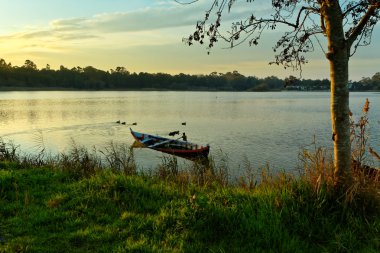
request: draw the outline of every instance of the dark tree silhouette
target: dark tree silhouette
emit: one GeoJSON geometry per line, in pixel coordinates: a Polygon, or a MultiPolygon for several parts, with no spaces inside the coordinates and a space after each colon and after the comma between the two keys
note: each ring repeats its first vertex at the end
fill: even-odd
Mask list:
{"type": "MultiPolygon", "coordinates": [[[[29,88],[42,90],[49,89],[73,89],[104,90],[138,90],[145,89],[174,90],[243,91],[262,91],[287,89],[316,90],[328,90],[330,85],[327,79],[320,80],[300,79],[290,76],[284,80],[274,76],[270,76],[265,78],[259,78],[252,76],[246,77],[235,70],[231,72],[221,73],[213,72],[208,75],[192,75],[181,73],[177,75],[173,75],[162,73],[131,73],[124,67],[116,67],[115,70],[106,71],[97,69],[91,66],[83,67],[78,66],[69,69],[62,65],[58,70],[51,69],[48,63],[45,68],[38,69],[32,61],[26,61],[31,67],[26,67],[25,64],[20,67],[7,63],[4,59],[0,59],[0,89],[13,90],[11,89],[29,88]]],[[[351,82],[351,89],[358,90],[380,90],[380,74],[376,73],[372,78],[368,77],[358,82],[351,82]]]]}
{"type": "Polygon", "coordinates": [[[269,16],[256,17],[255,8],[258,0],[247,0],[247,7],[252,8],[252,13],[243,19],[233,23],[230,31],[226,33],[221,32],[222,18],[226,11],[230,12],[232,7],[239,1],[236,0],[212,0],[204,18],[196,24],[195,32],[183,41],[190,45],[196,42],[206,45],[209,51],[220,39],[230,43],[230,47],[234,47],[247,40],[250,45],[257,45],[263,33],[267,30],[272,30],[284,26],[289,28],[277,42],[274,46],[275,58],[272,64],[282,65],[286,68],[301,70],[303,64],[307,63],[306,54],[314,50],[314,44],[319,41],[317,36],[322,35],[327,41],[327,48],[324,49],[326,58],[330,66],[331,109],[332,139],[334,143],[334,167],[335,185],[337,189],[343,189],[351,179],[350,167],[351,163],[351,153],[349,123],[349,114],[348,65],[349,59],[356,51],[359,46],[370,44],[372,32],[379,19],[380,0],[300,0],[271,0],[272,12],[269,16]]]}

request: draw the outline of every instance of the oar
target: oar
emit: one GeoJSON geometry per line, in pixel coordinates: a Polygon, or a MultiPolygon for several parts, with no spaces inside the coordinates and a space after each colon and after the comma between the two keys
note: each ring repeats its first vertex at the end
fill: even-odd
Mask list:
{"type": "Polygon", "coordinates": [[[148,146],[146,147],[151,148],[153,148],[157,146],[164,145],[162,144],[168,143],[172,141],[175,141],[171,139],[169,139],[164,141],[148,146]]]}
{"type": "Polygon", "coordinates": [[[144,139],[144,140],[140,142],[144,144],[145,143],[151,140],[153,140],[153,138],[146,138],[148,139],[144,139]]]}
{"type": "Polygon", "coordinates": [[[152,148],[163,145],[163,144],[178,140],[182,138],[183,137],[180,137],[176,139],[170,139],[160,142],[154,144],[146,147],[151,148],[152,148]]]}

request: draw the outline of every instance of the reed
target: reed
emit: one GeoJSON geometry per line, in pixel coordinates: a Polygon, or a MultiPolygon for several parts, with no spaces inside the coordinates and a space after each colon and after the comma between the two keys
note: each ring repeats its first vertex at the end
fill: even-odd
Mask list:
{"type": "Polygon", "coordinates": [[[363,215],[373,214],[380,210],[380,170],[372,167],[366,164],[371,164],[371,160],[366,151],[368,148],[368,140],[369,136],[368,132],[369,126],[368,116],[369,110],[369,102],[367,98],[364,104],[361,116],[356,121],[351,113],[351,133],[352,155],[352,161],[351,172],[352,178],[350,183],[347,187],[344,192],[336,191],[333,184],[334,180],[334,167],[331,152],[325,148],[318,147],[315,140],[312,145],[312,149],[305,149],[300,153],[299,158],[302,163],[301,179],[312,187],[314,196],[319,200],[329,202],[335,201],[339,203],[345,208],[349,206],[356,209],[363,215]]]}
{"type": "Polygon", "coordinates": [[[352,155],[352,159],[359,163],[364,162],[367,158],[367,147],[369,136],[368,129],[369,131],[369,119],[368,121],[369,105],[370,103],[367,97],[362,110],[362,114],[356,121],[353,115],[350,111],[350,133],[351,139],[352,155]]]}
{"type": "Polygon", "coordinates": [[[19,145],[17,145],[13,142],[12,141],[6,142],[0,137],[0,161],[6,161],[19,162],[19,156],[20,156],[18,152],[19,148],[19,145]]]}
{"type": "Polygon", "coordinates": [[[239,177],[238,182],[238,183],[240,186],[241,187],[247,191],[253,190],[257,185],[258,184],[259,176],[258,170],[254,169],[254,168],[248,158],[249,157],[244,156],[243,159],[243,163],[242,161],[243,166],[242,168],[244,172],[244,176],[239,177]]]}
{"type": "Polygon", "coordinates": [[[103,155],[102,157],[106,162],[106,167],[110,168],[115,171],[122,171],[126,176],[131,175],[135,175],[137,172],[137,166],[135,162],[133,148],[129,147],[125,144],[115,144],[114,142],[110,142],[104,149],[99,151],[103,155]]]}
{"type": "Polygon", "coordinates": [[[96,172],[102,169],[102,162],[100,158],[97,154],[95,147],[92,152],[91,152],[83,146],[77,145],[73,139],[72,144],[70,149],[69,149],[68,153],[61,153],[56,156],[56,161],[53,165],[60,170],[70,172],[74,175],[80,177],[84,176],[85,177],[90,177],[96,174],[96,172]]]}
{"type": "Polygon", "coordinates": [[[174,156],[167,156],[165,155],[161,157],[161,163],[157,166],[156,171],[156,176],[161,179],[166,180],[175,180],[179,175],[179,170],[178,159],[174,156]]]}

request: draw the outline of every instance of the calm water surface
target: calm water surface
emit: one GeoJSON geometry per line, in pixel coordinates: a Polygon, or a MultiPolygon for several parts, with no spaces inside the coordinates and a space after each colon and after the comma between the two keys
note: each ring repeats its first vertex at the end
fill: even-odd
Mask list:
{"type": "MultiPolygon", "coordinates": [[[[185,131],[190,141],[201,144],[211,144],[211,154],[219,161],[222,157],[221,153],[226,153],[232,174],[236,176],[243,174],[242,164],[248,159],[254,167],[268,164],[277,169],[294,169],[298,162],[297,156],[300,150],[312,143],[314,135],[319,145],[332,148],[328,92],[279,92],[257,93],[217,92],[73,92],[50,92],[0,92],[0,135],[6,140],[12,140],[21,147],[23,153],[37,153],[41,147],[41,141],[46,149],[53,153],[67,150],[74,139],[77,144],[90,148],[94,146],[100,149],[111,142],[133,144],[128,126],[115,123],[118,119],[129,123],[137,122],[133,129],[138,131],[161,135],[166,135],[171,131],[185,131]],[[186,126],[181,125],[186,122],[186,126]]],[[[365,93],[350,93],[350,107],[354,114],[359,116],[366,97],[370,100],[371,146],[380,151],[380,93],[367,92],[365,93]]],[[[147,149],[136,149],[135,153],[137,162],[140,168],[155,167],[161,160],[163,154],[147,149]]]]}

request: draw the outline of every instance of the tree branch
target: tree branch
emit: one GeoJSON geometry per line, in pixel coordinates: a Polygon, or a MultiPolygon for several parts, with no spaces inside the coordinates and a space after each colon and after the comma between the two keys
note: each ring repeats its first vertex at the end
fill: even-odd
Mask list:
{"type": "Polygon", "coordinates": [[[349,36],[347,40],[349,48],[351,47],[354,42],[358,37],[361,33],[367,24],[369,20],[372,16],[374,16],[376,10],[380,8],[380,4],[378,2],[377,4],[371,5],[358,24],[353,30],[349,36]]]}
{"type": "Polygon", "coordinates": [[[326,35],[326,28],[325,24],[324,17],[323,15],[320,15],[320,19],[321,27],[323,34],[326,35]]]}
{"type": "Polygon", "coordinates": [[[358,7],[364,4],[361,2],[349,8],[343,13],[343,17],[344,17],[352,11],[358,7]]]}
{"type": "Polygon", "coordinates": [[[300,19],[302,12],[306,10],[306,11],[310,11],[315,13],[319,13],[320,11],[317,9],[310,7],[302,6],[299,12],[298,13],[296,21],[296,27],[298,27],[300,19]]]}

